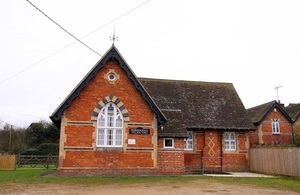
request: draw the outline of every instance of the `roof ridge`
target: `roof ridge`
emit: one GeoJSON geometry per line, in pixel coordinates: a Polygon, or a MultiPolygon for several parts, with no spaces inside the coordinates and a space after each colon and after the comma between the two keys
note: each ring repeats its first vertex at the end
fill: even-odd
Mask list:
{"type": "Polygon", "coordinates": [[[247,109],[245,110],[249,111],[259,108],[264,107],[268,105],[272,105],[277,101],[275,100],[268,102],[258,105],[255,106],[247,109]]]}
{"type": "Polygon", "coordinates": [[[182,82],[191,83],[205,83],[220,84],[233,84],[230,82],[221,82],[205,81],[199,81],[191,80],[173,79],[166,79],[154,78],[138,77],[136,77],[140,80],[145,80],[160,81],[173,82],[177,82],[184,83],[182,82]]]}

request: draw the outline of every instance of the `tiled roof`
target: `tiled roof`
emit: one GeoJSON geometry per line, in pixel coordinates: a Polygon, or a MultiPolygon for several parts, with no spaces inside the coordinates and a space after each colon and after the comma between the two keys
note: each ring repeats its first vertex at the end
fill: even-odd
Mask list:
{"type": "Polygon", "coordinates": [[[262,120],[274,105],[276,103],[275,99],[274,101],[268,102],[251,108],[247,109],[247,113],[250,119],[254,124],[259,123],[262,121],[262,120]]]}
{"type": "Polygon", "coordinates": [[[257,124],[261,123],[269,112],[273,110],[273,108],[277,108],[291,123],[292,121],[290,117],[283,107],[283,106],[279,104],[276,100],[275,100],[268,102],[248,109],[247,108],[247,113],[249,117],[253,123],[253,124],[257,124]]]}
{"type": "Polygon", "coordinates": [[[247,116],[246,111],[234,87],[231,83],[222,83],[206,82],[190,81],[168,80],[159,79],[139,78],[139,80],[145,88],[159,108],[163,111],[164,115],[168,115],[165,110],[179,110],[181,111],[186,128],[191,128],[206,129],[210,128],[214,129],[233,130],[237,130],[254,129],[253,125],[247,116]]]}
{"type": "Polygon", "coordinates": [[[285,108],[286,111],[292,119],[293,121],[297,120],[298,117],[300,117],[300,103],[296,104],[290,104],[286,107],[285,108]]]}
{"type": "Polygon", "coordinates": [[[187,135],[184,121],[183,114],[181,110],[167,109],[163,109],[165,110],[162,110],[164,114],[167,118],[167,122],[164,124],[163,128],[159,128],[158,135],[161,137],[186,137],[187,135]]]}

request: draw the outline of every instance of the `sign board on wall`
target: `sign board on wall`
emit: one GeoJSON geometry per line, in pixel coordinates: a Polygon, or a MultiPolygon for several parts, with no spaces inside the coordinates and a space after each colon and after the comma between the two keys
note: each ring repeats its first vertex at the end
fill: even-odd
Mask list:
{"type": "Polygon", "coordinates": [[[134,139],[128,139],[128,144],[129,144],[133,145],[136,144],[136,140],[134,139]]]}
{"type": "Polygon", "coordinates": [[[142,134],[143,135],[151,133],[150,132],[150,130],[148,129],[137,128],[135,129],[130,129],[130,132],[128,133],[133,134],[142,134]]]}

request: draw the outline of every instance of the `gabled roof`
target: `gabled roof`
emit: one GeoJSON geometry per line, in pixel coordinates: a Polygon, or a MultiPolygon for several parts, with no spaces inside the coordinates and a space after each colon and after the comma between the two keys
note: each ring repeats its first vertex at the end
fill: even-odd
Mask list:
{"type": "Polygon", "coordinates": [[[286,111],[294,122],[295,121],[300,117],[300,103],[296,104],[290,104],[286,107],[285,108],[286,111]]]}
{"type": "Polygon", "coordinates": [[[268,114],[269,112],[273,111],[274,108],[278,109],[291,123],[292,121],[290,117],[280,104],[275,100],[273,101],[268,102],[264,104],[263,104],[247,109],[247,113],[253,123],[254,124],[256,125],[261,123],[268,114]]]}
{"type": "Polygon", "coordinates": [[[128,77],[134,84],[136,88],[141,94],[141,95],[148,103],[151,109],[156,115],[159,124],[163,124],[166,120],[165,116],[163,114],[154,102],[150,96],[141,84],[134,73],[121,55],[117,49],[113,44],[111,47],[95,65],[67,97],[53,113],[50,117],[53,122],[58,126],[60,126],[61,117],[62,117],[64,110],[70,106],[73,101],[97,74],[101,68],[105,66],[107,61],[110,59],[113,59],[118,61],[121,68],[126,72],[128,77]]]}
{"type": "MultiPolygon", "coordinates": [[[[236,130],[245,130],[254,129],[253,125],[247,116],[246,111],[236,91],[231,83],[219,83],[207,82],[189,81],[171,80],[139,78],[140,81],[156,103],[166,116],[170,115],[165,111],[170,110],[180,110],[183,117],[182,119],[187,129],[205,129],[236,130]]],[[[170,122],[168,121],[166,125],[170,122]]]]}

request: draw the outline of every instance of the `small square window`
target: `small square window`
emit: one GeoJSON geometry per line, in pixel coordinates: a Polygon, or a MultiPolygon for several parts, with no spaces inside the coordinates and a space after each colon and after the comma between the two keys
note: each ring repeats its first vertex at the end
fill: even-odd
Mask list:
{"type": "Polygon", "coordinates": [[[237,140],[235,132],[225,132],[224,135],[224,141],[225,151],[236,151],[236,144],[237,140]]]}
{"type": "Polygon", "coordinates": [[[174,139],[172,138],[165,138],[164,141],[164,148],[174,148],[174,139]]]}

